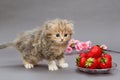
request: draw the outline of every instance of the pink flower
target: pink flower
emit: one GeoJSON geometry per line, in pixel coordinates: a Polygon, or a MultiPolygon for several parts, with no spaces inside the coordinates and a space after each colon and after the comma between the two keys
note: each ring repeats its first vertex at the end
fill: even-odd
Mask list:
{"type": "Polygon", "coordinates": [[[71,53],[72,52],[72,48],[71,47],[67,47],[66,52],[71,53]]]}
{"type": "MultiPolygon", "coordinates": [[[[71,53],[72,53],[72,52],[75,47],[76,51],[86,50],[91,48],[92,46],[92,42],[90,40],[85,42],[80,42],[79,40],[71,39],[68,43],[67,47],[66,52],[71,53]],[[72,48],[73,48],[73,49],[72,50],[72,48]]],[[[101,48],[106,49],[107,49],[107,46],[104,44],[100,46],[101,48]]]]}
{"type": "Polygon", "coordinates": [[[69,44],[72,42],[74,42],[74,39],[70,39],[69,44]]]}
{"type": "Polygon", "coordinates": [[[91,48],[91,41],[86,41],[88,42],[79,42],[75,44],[75,47],[76,51],[85,50],[89,48],[91,48]]]}
{"type": "Polygon", "coordinates": [[[75,44],[79,43],[81,41],[77,40],[74,40],[75,44]]]}
{"type": "Polygon", "coordinates": [[[90,48],[92,47],[92,42],[90,40],[86,42],[86,43],[89,49],[90,48]]]}
{"type": "Polygon", "coordinates": [[[107,49],[107,46],[104,44],[103,43],[100,47],[104,49],[107,49]]]}
{"type": "Polygon", "coordinates": [[[73,47],[71,48],[75,47],[76,44],[79,43],[79,40],[71,39],[68,43],[67,47],[68,46],[69,47],[73,47]]]}
{"type": "Polygon", "coordinates": [[[90,45],[86,44],[86,42],[81,42],[80,45],[82,49],[83,50],[87,49],[89,46],[90,45]]]}
{"type": "Polygon", "coordinates": [[[68,46],[69,47],[74,44],[74,39],[71,39],[68,43],[67,47],[68,46]]]}
{"type": "Polygon", "coordinates": [[[81,51],[82,50],[81,43],[77,43],[75,46],[76,51],[81,51]]]}

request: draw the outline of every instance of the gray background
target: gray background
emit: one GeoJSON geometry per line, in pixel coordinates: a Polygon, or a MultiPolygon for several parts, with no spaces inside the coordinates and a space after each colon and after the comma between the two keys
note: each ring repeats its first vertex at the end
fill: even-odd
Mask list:
{"type": "MultiPolygon", "coordinates": [[[[47,20],[58,18],[72,20],[74,24],[74,32],[73,38],[83,41],[91,40],[93,44],[105,44],[107,45],[109,49],[120,51],[119,43],[120,41],[120,36],[119,38],[120,30],[120,0],[0,0],[0,43],[11,41],[16,37],[16,35],[23,31],[32,29],[36,27],[41,25],[47,20]]],[[[57,71],[51,72],[47,70],[47,66],[48,65],[43,62],[38,66],[33,69],[29,70],[26,70],[23,66],[21,58],[18,52],[14,49],[2,49],[4,50],[0,50],[0,80],[46,80],[69,80],[67,79],[74,80],[96,80],[100,79],[109,80],[119,80],[120,76],[120,64],[119,62],[120,58],[120,54],[112,53],[111,54],[113,58],[113,61],[117,63],[118,65],[117,69],[112,73],[110,74],[89,74],[78,71],[75,65],[75,59],[77,55],[72,55],[66,56],[66,60],[69,64],[69,68],[65,69],[61,69],[57,71]]]]}

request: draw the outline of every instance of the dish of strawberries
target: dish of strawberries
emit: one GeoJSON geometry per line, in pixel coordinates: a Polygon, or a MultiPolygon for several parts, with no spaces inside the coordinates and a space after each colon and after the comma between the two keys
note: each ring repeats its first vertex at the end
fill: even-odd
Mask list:
{"type": "Polygon", "coordinates": [[[83,52],[79,54],[79,55],[76,59],[76,64],[79,70],[90,73],[107,73],[113,70],[117,67],[117,64],[112,62],[112,56],[108,53],[107,53],[98,45],[94,45],[96,46],[92,46],[87,52],[83,52]]]}

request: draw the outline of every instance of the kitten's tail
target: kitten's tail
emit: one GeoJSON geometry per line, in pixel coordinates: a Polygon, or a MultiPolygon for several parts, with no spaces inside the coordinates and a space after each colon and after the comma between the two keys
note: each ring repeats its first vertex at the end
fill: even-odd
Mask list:
{"type": "Polygon", "coordinates": [[[0,44],[0,49],[3,49],[9,47],[13,47],[14,43],[13,42],[10,42],[6,43],[0,44]]]}

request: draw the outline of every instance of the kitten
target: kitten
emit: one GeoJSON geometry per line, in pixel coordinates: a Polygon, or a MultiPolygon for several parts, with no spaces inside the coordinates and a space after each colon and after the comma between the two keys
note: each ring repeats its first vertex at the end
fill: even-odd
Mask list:
{"type": "Polygon", "coordinates": [[[52,71],[57,70],[58,70],[58,68],[55,61],[56,59],[58,62],[59,67],[64,68],[68,67],[68,65],[69,64],[65,63],[64,56],[64,52],[67,46],[68,41],[70,40],[73,33],[73,24],[67,20],[55,19],[56,20],[51,20],[46,22],[41,29],[41,27],[40,27],[33,30],[24,32],[19,35],[14,41],[9,43],[3,44],[0,45],[0,49],[5,48],[10,46],[14,47],[21,53],[23,61],[25,68],[29,69],[34,67],[38,62],[44,59],[48,60],[48,69],[52,71]]]}

